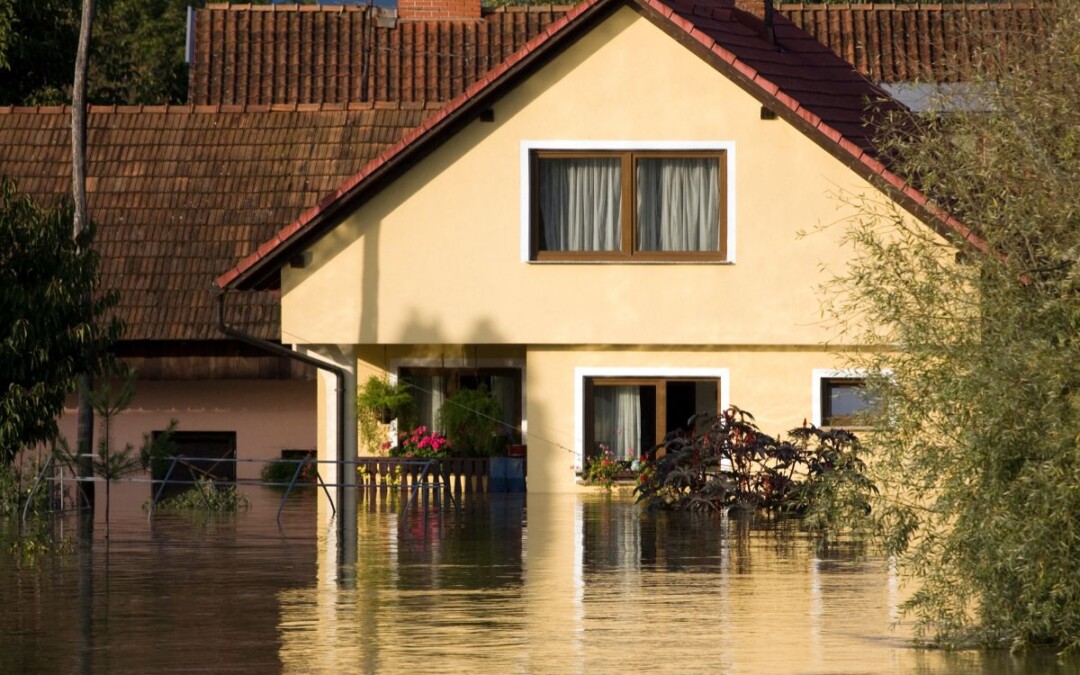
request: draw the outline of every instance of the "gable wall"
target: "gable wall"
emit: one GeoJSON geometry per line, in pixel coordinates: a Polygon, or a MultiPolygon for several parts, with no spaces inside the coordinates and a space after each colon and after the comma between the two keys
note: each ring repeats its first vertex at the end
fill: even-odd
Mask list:
{"type": "Polygon", "coordinates": [[[495,123],[473,122],[315,245],[307,268],[283,270],[283,343],[423,344],[428,343],[674,345],[682,344],[777,345],[819,344],[826,339],[814,286],[829,278],[819,270],[822,263],[839,270],[841,226],[800,239],[798,232],[838,222],[846,213],[835,193],[841,190],[868,191],[869,185],[786,122],[760,120],[760,104],[700,59],[628,8],[623,8],[495,104],[495,123]],[[521,261],[521,170],[523,141],[714,141],[734,144],[735,264],[540,264],[521,261]]]}

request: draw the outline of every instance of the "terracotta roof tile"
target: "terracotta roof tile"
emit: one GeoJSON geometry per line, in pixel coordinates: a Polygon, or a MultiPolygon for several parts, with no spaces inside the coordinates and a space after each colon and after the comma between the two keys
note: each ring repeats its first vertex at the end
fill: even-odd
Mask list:
{"type": "MultiPolygon", "coordinates": [[[[218,272],[231,266],[324,195],[334,190],[434,109],[415,105],[407,110],[371,104],[335,110],[257,111],[241,108],[231,112],[214,106],[154,108],[91,108],[88,123],[88,201],[91,218],[99,227],[96,244],[104,259],[104,284],[122,291],[118,315],[127,323],[126,340],[220,340],[215,323],[212,282],[218,272]]],[[[70,194],[70,110],[58,108],[0,108],[0,165],[5,175],[18,180],[21,189],[44,201],[70,194]]],[[[270,294],[260,293],[232,301],[248,330],[268,339],[278,337],[279,305],[270,294]]]]}
{"type": "Polygon", "coordinates": [[[214,5],[196,11],[194,56],[189,73],[189,102],[194,104],[343,103],[354,101],[448,101],[567,12],[568,6],[518,7],[484,11],[479,21],[428,20],[396,21],[383,10],[366,6],[345,7],[214,5]]]}
{"type": "Polygon", "coordinates": [[[920,81],[955,82],[969,78],[980,51],[988,46],[987,40],[1004,47],[1010,58],[1021,58],[1028,52],[1027,45],[1042,38],[1045,29],[1038,4],[1019,2],[1000,2],[973,4],[960,2],[941,4],[783,4],[776,7],[795,24],[823,43],[873,81],[881,83],[894,83],[920,81]]]}

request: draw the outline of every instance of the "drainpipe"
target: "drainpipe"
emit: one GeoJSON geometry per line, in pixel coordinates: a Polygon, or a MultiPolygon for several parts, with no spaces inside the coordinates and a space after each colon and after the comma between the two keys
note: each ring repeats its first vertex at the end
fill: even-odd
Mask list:
{"type": "Polygon", "coordinates": [[[336,405],[338,422],[336,432],[336,457],[342,472],[337,481],[336,495],[338,506],[343,504],[344,487],[342,477],[344,476],[345,448],[346,375],[344,370],[337,366],[257,337],[228,326],[225,321],[225,303],[227,291],[221,290],[217,292],[218,308],[218,329],[227,336],[279,356],[298,361],[332,373],[337,378],[337,397],[336,405]]]}

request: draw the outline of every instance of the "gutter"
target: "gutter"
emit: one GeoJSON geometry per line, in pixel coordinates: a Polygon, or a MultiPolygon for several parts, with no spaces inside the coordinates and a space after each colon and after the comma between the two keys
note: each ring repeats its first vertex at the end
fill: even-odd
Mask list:
{"type": "MultiPolygon", "coordinates": [[[[301,362],[331,373],[335,376],[337,383],[336,406],[337,410],[336,449],[335,455],[340,466],[344,468],[345,456],[345,415],[346,411],[345,370],[337,366],[260,338],[228,326],[225,321],[225,311],[227,290],[218,290],[217,295],[218,308],[217,313],[219,330],[227,336],[279,356],[301,362]]],[[[338,500],[340,504],[344,489],[343,480],[337,480],[338,500]]]]}

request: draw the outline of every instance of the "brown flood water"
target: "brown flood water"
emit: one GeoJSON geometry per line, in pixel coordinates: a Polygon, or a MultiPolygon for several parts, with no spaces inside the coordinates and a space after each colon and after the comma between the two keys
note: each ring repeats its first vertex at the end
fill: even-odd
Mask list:
{"type": "MultiPolygon", "coordinates": [[[[630,501],[601,496],[537,495],[472,500],[460,512],[431,510],[399,517],[400,502],[367,500],[360,506],[358,559],[355,566],[338,566],[333,529],[318,520],[312,494],[290,500],[280,530],[275,521],[279,493],[256,489],[250,510],[228,517],[158,514],[150,524],[138,508],[115,509],[108,541],[99,521],[91,547],[61,555],[39,555],[31,565],[0,551],[0,673],[344,673],[353,672],[584,673],[1080,673],[1077,662],[1059,663],[1051,654],[1020,657],[912,649],[904,625],[891,629],[903,592],[881,559],[858,557],[841,548],[820,554],[806,537],[716,518],[643,512],[630,501]]],[[[142,492],[125,503],[139,503],[142,492]]]]}

